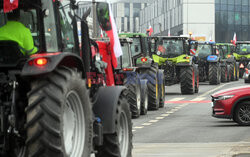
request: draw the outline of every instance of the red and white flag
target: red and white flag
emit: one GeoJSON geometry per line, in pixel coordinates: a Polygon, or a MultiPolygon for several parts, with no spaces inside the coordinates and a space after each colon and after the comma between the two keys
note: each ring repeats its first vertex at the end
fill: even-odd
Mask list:
{"type": "Polygon", "coordinates": [[[232,43],[236,46],[237,38],[236,33],[234,33],[234,35],[232,43]]]}
{"type": "Polygon", "coordinates": [[[121,56],[123,54],[122,51],[121,45],[120,42],[117,31],[117,27],[115,23],[115,22],[111,8],[110,2],[109,4],[109,11],[110,21],[112,28],[112,30],[108,31],[106,31],[107,34],[110,39],[111,46],[113,47],[113,52],[114,50],[115,55],[117,58],[121,56]]]}
{"type": "Polygon", "coordinates": [[[170,37],[171,36],[170,32],[170,28],[168,31],[168,36],[170,37]]]}
{"type": "Polygon", "coordinates": [[[3,1],[4,5],[3,10],[4,8],[4,13],[5,13],[9,12],[18,8],[18,0],[5,0],[3,1]]]}
{"type": "Polygon", "coordinates": [[[149,27],[147,30],[149,36],[151,36],[153,32],[153,29],[150,24],[149,27]]]}

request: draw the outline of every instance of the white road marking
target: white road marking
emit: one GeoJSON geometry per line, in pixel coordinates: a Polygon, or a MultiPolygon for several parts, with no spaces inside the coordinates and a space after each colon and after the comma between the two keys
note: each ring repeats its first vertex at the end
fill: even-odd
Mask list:
{"type": "Polygon", "coordinates": [[[165,112],[168,114],[172,114],[174,112],[170,111],[165,112]]]}
{"type": "Polygon", "coordinates": [[[168,114],[161,114],[161,116],[162,116],[166,117],[170,115],[168,114]]]}
{"type": "Polygon", "coordinates": [[[145,127],[143,126],[139,126],[135,127],[132,128],[136,129],[141,129],[145,127]]]}
{"type": "Polygon", "coordinates": [[[174,98],[166,101],[179,101],[185,99],[184,97],[177,97],[179,98],[174,98]]]}
{"type": "Polygon", "coordinates": [[[160,120],[166,118],[164,117],[157,117],[154,119],[160,120]]]}
{"type": "Polygon", "coordinates": [[[175,109],[181,109],[182,107],[183,106],[179,106],[175,107],[175,109]]]}
{"type": "Polygon", "coordinates": [[[232,84],[233,82],[229,83],[227,83],[223,84],[218,87],[211,90],[199,96],[199,97],[203,97],[208,95],[213,92],[225,86],[226,85],[232,84]]]}
{"type": "Polygon", "coordinates": [[[206,99],[206,97],[197,97],[191,100],[192,101],[200,101],[206,99]]]}
{"type": "Polygon", "coordinates": [[[132,132],[135,132],[137,130],[132,130],[132,132]]]}
{"type": "Polygon", "coordinates": [[[152,124],[153,123],[144,123],[141,125],[146,126],[148,126],[152,124]]]}
{"type": "Polygon", "coordinates": [[[155,123],[159,121],[160,120],[150,120],[149,123],[155,123]]]}
{"type": "Polygon", "coordinates": [[[175,112],[179,110],[180,109],[175,108],[170,111],[175,112]]]}

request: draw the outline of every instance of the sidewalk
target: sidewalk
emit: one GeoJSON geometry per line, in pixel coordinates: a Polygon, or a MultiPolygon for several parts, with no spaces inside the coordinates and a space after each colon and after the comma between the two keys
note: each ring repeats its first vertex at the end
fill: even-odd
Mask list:
{"type": "Polygon", "coordinates": [[[228,142],[229,143],[154,143],[150,144],[144,143],[140,143],[134,144],[133,155],[133,157],[250,157],[250,142],[236,142],[232,143],[228,142]]]}

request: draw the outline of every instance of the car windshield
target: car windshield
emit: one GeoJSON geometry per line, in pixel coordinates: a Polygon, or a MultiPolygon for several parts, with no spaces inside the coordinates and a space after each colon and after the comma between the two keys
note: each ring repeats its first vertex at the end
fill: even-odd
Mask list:
{"type": "Polygon", "coordinates": [[[142,52],[141,49],[140,38],[136,38],[138,37],[134,38],[133,39],[133,43],[131,44],[131,48],[132,56],[135,56],[141,53],[142,52]]]}
{"type": "Polygon", "coordinates": [[[181,40],[167,40],[163,39],[161,40],[160,40],[158,45],[157,48],[157,54],[160,55],[164,56],[165,57],[170,57],[170,58],[179,56],[183,54],[184,53],[183,48],[183,41],[181,40]]]}
{"type": "Polygon", "coordinates": [[[237,48],[237,53],[241,55],[245,55],[250,54],[250,44],[237,44],[236,50],[237,48]]]}
{"type": "Polygon", "coordinates": [[[199,44],[197,48],[197,52],[195,52],[199,54],[197,55],[201,58],[205,58],[210,55],[212,55],[212,46],[210,45],[205,45],[201,44],[203,45],[199,44]]]}

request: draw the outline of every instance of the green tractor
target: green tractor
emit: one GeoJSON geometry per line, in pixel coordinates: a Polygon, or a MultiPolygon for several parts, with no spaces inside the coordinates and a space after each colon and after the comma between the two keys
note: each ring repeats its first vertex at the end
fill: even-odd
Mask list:
{"type": "Polygon", "coordinates": [[[148,43],[149,39],[146,34],[140,33],[123,33],[118,35],[120,36],[120,37],[133,39],[133,43],[131,45],[131,52],[132,62],[133,66],[137,67],[137,70],[141,79],[145,79],[148,80],[147,87],[148,85],[148,109],[151,110],[157,110],[160,108],[164,107],[165,96],[165,92],[164,75],[163,70],[160,70],[157,63],[155,63],[149,54],[148,43]]]}
{"type": "Polygon", "coordinates": [[[199,75],[198,66],[194,61],[195,57],[191,56],[190,57],[190,52],[189,39],[186,37],[151,37],[151,44],[150,48],[153,59],[155,63],[158,63],[160,69],[164,70],[165,82],[166,85],[169,86],[175,84],[180,83],[181,93],[184,94],[191,94],[198,93],[199,89],[199,75]]]}
{"type": "Polygon", "coordinates": [[[234,54],[233,52],[233,55],[238,63],[239,63],[239,76],[241,79],[244,73],[245,69],[247,66],[250,60],[250,41],[237,41],[236,46],[236,50],[234,54]]]}
{"type": "Polygon", "coordinates": [[[218,50],[220,55],[221,71],[221,82],[224,82],[235,81],[239,79],[239,73],[238,66],[239,68],[239,63],[237,63],[235,57],[231,54],[234,52],[235,48],[236,47],[232,44],[228,43],[216,43],[217,49],[218,50]]]}

